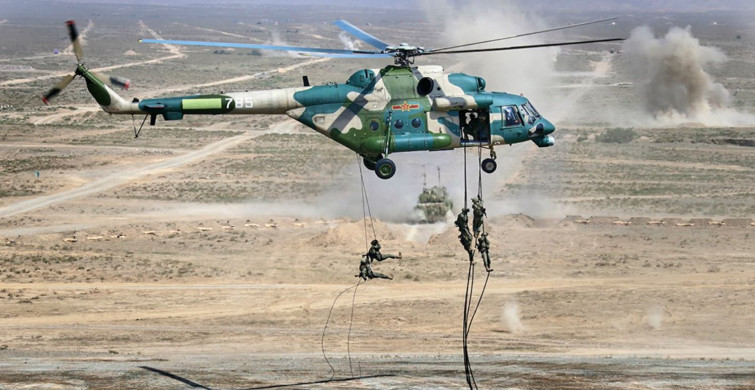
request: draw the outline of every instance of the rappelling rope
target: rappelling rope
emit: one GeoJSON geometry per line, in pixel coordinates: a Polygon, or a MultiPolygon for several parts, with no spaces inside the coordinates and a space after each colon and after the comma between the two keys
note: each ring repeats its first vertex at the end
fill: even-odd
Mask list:
{"type": "Polygon", "coordinates": [[[363,216],[365,236],[365,244],[366,250],[369,250],[369,241],[367,225],[367,218],[368,214],[374,241],[377,239],[376,230],[375,232],[374,222],[369,203],[368,195],[366,189],[366,187],[362,170],[362,166],[359,160],[360,156],[356,153],[356,159],[359,170],[360,175],[361,191],[362,200],[363,216]]]}
{"type": "MultiPolygon", "coordinates": [[[[334,307],[341,295],[350,290],[353,289],[355,290],[354,294],[356,294],[356,290],[362,282],[361,277],[356,284],[341,291],[335,298],[332,304],[327,317],[321,338],[321,349],[325,360],[331,370],[331,376],[329,380],[332,380],[335,376],[335,370],[328,358],[325,351],[324,344],[325,336],[334,307]]],[[[350,352],[347,348],[349,363],[351,369],[351,365],[352,367],[350,352]]],[[[352,302],[352,308],[351,321],[353,321],[353,309],[354,299],[352,302]]],[[[350,321],[349,330],[349,339],[350,337],[351,327],[351,323],[350,321]]],[[[348,342],[347,340],[347,347],[348,349],[348,342]]],[[[353,369],[352,371],[352,378],[353,376],[353,369]]]]}
{"type": "Polygon", "coordinates": [[[474,263],[470,261],[468,273],[467,286],[465,293],[464,319],[463,332],[463,351],[465,371],[467,384],[469,385],[470,389],[477,388],[469,357],[468,348],[468,335],[471,324],[469,320],[469,315],[474,285],[474,263]]]}
{"type": "Polygon", "coordinates": [[[353,322],[355,302],[356,295],[358,288],[363,279],[359,278],[357,284],[354,289],[352,300],[351,315],[350,314],[349,328],[347,336],[347,354],[348,358],[351,377],[354,378],[354,374],[353,370],[352,361],[350,353],[350,338],[353,322]]]}
{"type": "MultiPolygon", "coordinates": [[[[478,144],[478,197],[481,201],[482,199],[482,171],[481,167],[482,161],[482,146],[478,144]]],[[[482,226],[484,233],[484,223],[482,226]]]]}
{"type": "MultiPolygon", "coordinates": [[[[472,322],[480,305],[483,296],[486,289],[487,284],[489,280],[490,272],[488,272],[482,289],[473,313],[469,321],[469,325],[467,328],[467,333],[471,327],[472,322]]],[[[480,168],[478,171],[478,199],[482,200],[482,173],[480,168]]],[[[480,167],[482,162],[482,147],[478,145],[478,163],[480,167]]],[[[483,222],[482,227],[482,233],[485,233],[485,225],[483,222]]]]}
{"type": "MultiPolygon", "coordinates": [[[[474,270],[474,262],[470,261],[468,272],[467,286],[465,292],[463,334],[463,350],[466,379],[468,385],[470,389],[477,389],[477,385],[471,365],[468,349],[468,337],[471,327],[484,295],[490,276],[490,272],[487,273],[486,278],[473,312],[471,312],[471,308],[474,290],[474,279],[475,275],[474,270]]],[[[478,145],[478,197],[482,202],[482,171],[481,167],[482,159],[482,145],[478,145]]],[[[466,148],[464,148],[464,208],[467,208],[468,202],[467,161],[466,148]]],[[[485,230],[484,222],[481,227],[484,234],[485,230]]]]}
{"type": "MultiPolygon", "coordinates": [[[[328,358],[325,352],[324,343],[325,336],[332,313],[332,312],[339,297],[349,290],[354,289],[347,339],[347,353],[351,377],[354,378],[353,366],[350,351],[350,337],[352,329],[356,295],[358,287],[362,282],[361,277],[355,285],[342,290],[336,297],[333,302],[329,311],[323,331],[321,339],[321,349],[326,362],[331,370],[331,381],[335,376],[335,370],[328,358]]],[[[363,220],[365,236],[365,243],[366,251],[369,251],[369,236],[367,224],[367,219],[369,216],[369,221],[372,232],[373,239],[377,240],[377,237],[374,225],[374,220],[372,215],[362,169],[359,155],[357,153],[356,160],[360,175],[361,191],[363,214],[363,220]]]]}
{"type": "MultiPolygon", "coordinates": [[[[471,303],[471,297],[473,289],[474,279],[474,264],[470,254],[467,284],[465,291],[465,298],[463,312],[463,330],[462,328],[463,355],[466,381],[470,389],[476,388],[476,384],[474,379],[468,352],[468,340],[469,314],[471,303]]],[[[464,170],[464,209],[467,209],[468,203],[467,166],[467,154],[466,147],[464,147],[464,162],[463,166],[464,170]]]]}

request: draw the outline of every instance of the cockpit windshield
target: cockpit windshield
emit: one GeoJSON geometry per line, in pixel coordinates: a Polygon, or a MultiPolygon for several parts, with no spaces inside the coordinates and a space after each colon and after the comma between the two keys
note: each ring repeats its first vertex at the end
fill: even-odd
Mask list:
{"type": "Polygon", "coordinates": [[[540,118],[541,116],[539,113],[529,101],[526,102],[526,103],[522,105],[522,107],[527,114],[533,117],[540,118]]]}

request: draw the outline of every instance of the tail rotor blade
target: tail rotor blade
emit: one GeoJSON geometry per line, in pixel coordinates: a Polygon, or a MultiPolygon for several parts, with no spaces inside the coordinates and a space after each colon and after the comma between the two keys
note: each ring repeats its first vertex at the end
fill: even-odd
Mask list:
{"type": "Polygon", "coordinates": [[[66,21],[69,33],[69,37],[72,43],[74,53],[78,62],[81,63],[83,58],[83,52],[75,22],[72,20],[66,21]]]}
{"type": "Polygon", "coordinates": [[[103,81],[109,81],[113,85],[120,87],[126,90],[128,90],[132,82],[128,79],[123,77],[110,75],[99,73],[95,73],[95,76],[99,79],[103,81]]]}
{"type": "Polygon", "coordinates": [[[71,74],[66,76],[57,84],[42,97],[42,101],[46,104],[48,104],[50,99],[56,96],[64,89],[68,86],[75,77],[75,74],[71,74]]]}
{"type": "Polygon", "coordinates": [[[131,80],[122,77],[116,76],[110,76],[109,79],[111,84],[118,86],[126,90],[128,90],[131,84],[131,80]]]}

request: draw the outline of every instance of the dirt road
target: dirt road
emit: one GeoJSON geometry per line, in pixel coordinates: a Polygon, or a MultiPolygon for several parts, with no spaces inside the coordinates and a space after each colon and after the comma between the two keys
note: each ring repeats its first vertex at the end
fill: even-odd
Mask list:
{"type": "Polygon", "coordinates": [[[58,193],[38,197],[10,205],[0,209],[0,218],[5,218],[62,202],[95,194],[146,176],[162,172],[200,160],[208,156],[225,150],[248,140],[256,136],[251,133],[227,138],[204,147],[198,150],[184,154],[180,156],[141,166],[125,168],[117,173],[91,181],[76,188],[58,193]]]}

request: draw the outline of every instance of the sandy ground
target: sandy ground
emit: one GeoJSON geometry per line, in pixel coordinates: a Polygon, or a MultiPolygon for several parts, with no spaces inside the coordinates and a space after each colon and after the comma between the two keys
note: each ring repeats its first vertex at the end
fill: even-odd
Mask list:
{"type": "MultiPolygon", "coordinates": [[[[181,388],[183,379],[208,388],[256,388],[337,378],[379,375],[354,381],[305,384],[311,388],[456,388],[465,385],[460,352],[461,313],[467,269],[450,224],[418,226],[428,234],[411,233],[417,226],[377,223],[376,230],[388,251],[402,250],[404,259],[378,265],[375,269],[395,275],[395,281],[374,280],[347,291],[338,300],[323,336],[325,324],[337,294],[354,285],[358,255],[365,239],[360,221],[254,217],[221,221],[197,217],[143,216],[140,223],[94,218],[76,233],[78,242],[66,242],[67,234],[30,230],[2,248],[6,261],[2,268],[2,353],[0,384],[10,389],[44,385],[50,388],[181,388]],[[35,257],[42,246],[57,247],[61,256],[35,257]],[[429,242],[407,240],[408,235],[429,236],[429,242]]],[[[753,318],[752,226],[687,226],[638,224],[625,226],[597,219],[587,222],[536,220],[517,214],[490,220],[494,270],[470,335],[470,349],[479,386],[486,388],[750,388],[755,382],[753,318]]],[[[477,266],[477,292],[484,275],[477,266]]],[[[19,231],[4,229],[0,233],[7,237],[19,231]]]]}
{"type": "MultiPolygon", "coordinates": [[[[400,222],[384,210],[405,198],[416,199],[421,174],[408,175],[410,162],[397,157],[401,172],[382,187],[370,181],[374,211],[387,216],[371,227],[345,210],[359,209],[358,176],[344,174],[342,147],[310,140],[290,120],[232,123],[214,119],[185,119],[185,127],[167,124],[132,143],[125,124],[61,106],[51,113],[4,113],[3,186],[16,188],[0,200],[0,389],[198,389],[298,388],[415,389],[465,387],[462,353],[462,310],[469,267],[451,221],[431,225],[400,222]],[[357,285],[358,260],[373,237],[379,238],[386,253],[402,252],[403,258],[378,264],[374,270],[395,276],[393,280],[373,280],[357,285]],[[223,201],[225,192],[250,190],[248,198],[223,201]],[[29,179],[35,167],[46,164],[41,180],[29,179]]],[[[731,194],[745,199],[752,194],[752,151],[746,147],[706,144],[681,139],[670,147],[663,141],[617,145],[587,143],[596,137],[584,130],[558,143],[564,154],[577,147],[674,151],[717,148],[721,161],[674,161],[628,154],[578,155],[541,154],[535,147],[518,146],[499,155],[499,171],[485,179],[493,269],[468,338],[472,364],[479,388],[542,389],[755,389],[755,228],[751,214],[697,214],[697,208],[662,217],[637,213],[645,201],[705,200],[701,210],[731,194]],[[724,182],[723,190],[677,194],[634,192],[624,198],[638,201],[633,207],[611,207],[613,217],[584,215],[548,217],[503,212],[513,203],[532,201],[532,209],[548,209],[514,190],[545,180],[543,165],[574,168],[562,177],[580,187],[618,188],[611,180],[635,181],[629,173],[639,169],[671,171],[678,183],[696,185],[724,182]],[[612,170],[598,182],[581,178],[610,163],[612,170]]],[[[611,57],[605,54],[594,58],[582,84],[571,83],[559,118],[604,85],[595,82],[614,73],[611,57]]],[[[318,69],[336,65],[320,58],[235,77],[218,75],[189,86],[204,87],[251,81],[318,63],[318,69]]],[[[113,65],[100,70],[142,66],[186,58],[179,48],[158,58],[113,65]]],[[[557,194],[562,201],[612,200],[606,194],[557,194]]],[[[50,75],[3,81],[0,87],[26,84],[64,75],[50,75]]],[[[474,271],[476,299],[487,277],[478,261],[474,271]]],[[[185,78],[180,86],[157,86],[145,93],[164,94],[187,89],[185,78]]],[[[446,153],[431,158],[447,172],[458,167],[446,153]]],[[[202,30],[232,37],[247,37],[238,31],[202,30]]],[[[141,23],[142,31],[158,38],[157,32],[141,23]]]]}

